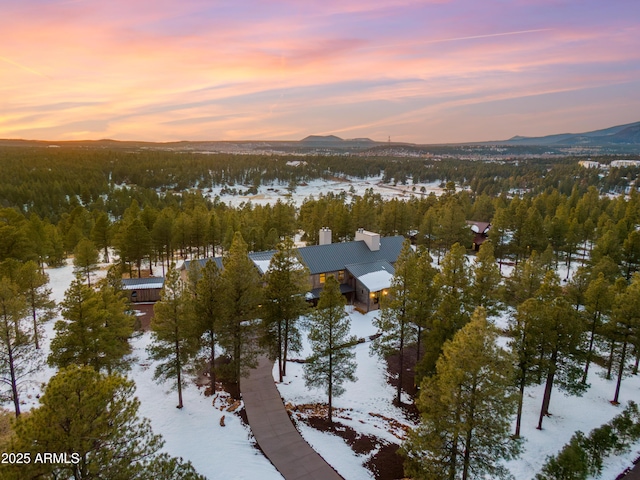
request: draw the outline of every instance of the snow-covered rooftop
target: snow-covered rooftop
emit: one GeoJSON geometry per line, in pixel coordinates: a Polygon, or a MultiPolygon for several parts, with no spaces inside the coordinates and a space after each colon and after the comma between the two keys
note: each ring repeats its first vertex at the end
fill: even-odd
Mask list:
{"type": "Polygon", "coordinates": [[[151,277],[149,278],[144,278],[122,279],[122,288],[125,290],[154,289],[162,289],[164,282],[164,277],[151,277]]]}
{"type": "Polygon", "coordinates": [[[380,271],[369,273],[357,278],[370,292],[382,291],[380,290],[388,289],[391,285],[391,281],[394,275],[385,270],[380,270],[380,271]]]}

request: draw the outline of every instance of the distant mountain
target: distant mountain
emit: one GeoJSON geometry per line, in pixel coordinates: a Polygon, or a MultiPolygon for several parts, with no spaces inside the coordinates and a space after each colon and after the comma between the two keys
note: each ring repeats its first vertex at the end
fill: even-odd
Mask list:
{"type": "Polygon", "coordinates": [[[635,123],[616,126],[604,129],[583,133],[570,133],[550,135],[541,137],[530,137],[516,136],[508,140],[496,143],[507,145],[525,145],[548,146],[597,146],[620,145],[640,145],[640,121],[635,123]]]}
{"type": "Polygon", "coordinates": [[[366,144],[373,144],[377,143],[368,138],[343,139],[337,136],[333,135],[322,136],[318,135],[309,135],[300,141],[300,143],[305,144],[312,144],[316,145],[325,144],[323,145],[330,144],[332,145],[337,144],[345,145],[366,144]]]}
{"type": "Polygon", "coordinates": [[[319,135],[310,135],[299,141],[302,143],[340,143],[345,141],[343,139],[334,135],[321,136],[319,135]]]}

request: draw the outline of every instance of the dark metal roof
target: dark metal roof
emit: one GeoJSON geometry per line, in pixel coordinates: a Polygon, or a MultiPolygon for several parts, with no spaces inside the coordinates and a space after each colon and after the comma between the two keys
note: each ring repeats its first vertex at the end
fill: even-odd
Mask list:
{"type": "MultiPolygon", "coordinates": [[[[318,299],[320,298],[320,294],[322,291],[324,287],[320,287],[318,288],[312,289],[308,294],[307,299],[318,299]]],[[[348,284],[340,284],[340,292],[344,295],[355,291],[354,287],[348,284]]]]}
{"type": "MultiPolygon", "coordinates": [[[[343,270],[347,264],[361,264],[383,261],[394,264],[402,248],[404,237],[400,236],[380,237],[380,249],[372,252],[363,240],[302,247],[298,248],[301,257],[312,275],[322,273],[343,270]]],[[[263,273],[264,262],[268,262],[274,254],[275,250],[259,252],[248,253],[249,258],[254,262],[259,270],[263,273]]],[[[209,259],[215,261],[219,269],[223,269],[221,256],[196,260],[202,268],[209,259]]],[[[183,267],[188,270],[190,261],[186,260],[183,267]]]]}
{"type": "MultiPolygon", "coordinates": [[[[209,257],[207,258],[192,260],[193,261],[198,262],[198,263],[201,268],[205,266],[207,262],[207,261],[211,260],[215,262],[216,266],[221,270],[223,269],[222,257],[209,257]]],[[[192,261],[186,260],[185,259],[182,269],[188,269],[191,262],[192,261]]]]}
{"type": "Polygon", "coordinates": [[[367,274],[376,272],[381,271],[386,271],[393,275],[394,275],[395,271],[394,267],[386,260],[381,260],[377,261],[368,263],[352,264],[345,265],[345,267],[353,276],[357,278],[367,274]]]}
{"type": "Polygon", "coordinates": [[[304,262],[309,269],[311,274],[315,274],[342,270],[349,264],[371,263],[378,261],[386,261],[394,264],[401,250],[404,239],[402,236],[380,237],[380,249],[377,251],[371,251],[363,240],[355,241],[303,247],[299,248],[298,250],[304,262]]]}

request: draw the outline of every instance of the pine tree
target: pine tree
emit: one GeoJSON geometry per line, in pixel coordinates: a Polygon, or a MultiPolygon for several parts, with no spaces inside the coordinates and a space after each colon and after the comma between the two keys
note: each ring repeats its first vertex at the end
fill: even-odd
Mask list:
{"type": "Polygon", "coordinates": [[[606,280],[603,273],[601,271],[596,278],[590,282],[585,294],[585,310],[584,315],[588,326],[589,338],[589,343],[587,348],[584,372],[581,383],[586,384],[590,364],[593,352],[595,338],[596,334],[600,332],[603,321],[609,314],[612,306],[611,286],[606,280]]]}
{"type": "Polygon", "coordinates": [[[196,329],[200,335],[203,345],[208,350],[207,359],[212,390],[215,390],[216,376],[215,362],[219,333],[221,326],[223,311],[223,306],[221,302],[221,273],[215,263],[210,259],[200,271],[200,278],[196,285],[196,295],[194,299],[196,318],[196,329]]]}
{"type": "Polygon", "coordinates": [[[491,228],[488,233],[489,239],[494,247],[494,252],[499,264],[499,271],[501,272],[504,259],[508,250],[508,244],[509,232],[508,228],[509,224],[508,215],[508,211],[504,208],[499,208],[496,212],[492,220],[491,228]]]}
{"type": "Polygon", "coordinates": [[[516,267],[512,275],[506,282],[506,287],[505,302],[513,306],[516,306],[528,299],[534,297],[536,293],[542,284],[546,272],[544,264],[540,256],[534,251],[525,262],[520,262],[516,267]]]}
{"type": "Polygon", "coordinates": [[[622,254],[626,280],[630,281],[633,274],[635,272],[640,268],[640,231],[636,230],[632,230],[623,243],[622,254]]]}
{"type": "MultiPolygon", "coordinates": [[[[438,271],[432,264],[432,258],[428,251],[423,247],[419,247],[416,251],[417,255],[414,276],[413,288],[409,290],[408,317],[413,326],[416,330],[416,365],[421,361],[423,348],[422,343],[424,332],[433,317],[438,306],[440,296],[438,287],[435,281],[438,271]]],[[[418,383],[420,379],[415,379],[418,383]]]]}
{"type": "Polygon", "coordinates": [[[529,298],[519,305],[516,315],[510,318],[508,328],[510,340],[508,345],[516,360],[515,375],[514,379],[518,390],[518,398],[515,430],[514,435],[517,439],[520,435],[525,387],[537,383],[537,378],[541,376],[541,367],[539,353],[539,346],[543,343],[544,333],[542,327],[543,323],[541,317],[542,312],[539,300],[535,298],[529,298]]]}
{"type": "Polygon", "coordinates": [[[91,368],[72,365],[61,370],[49,381],[40,400],[40,407],[33,410],[30,415],[17,423],[10,447],[15,451],[29,452],[31,460],[30,464],[5,467],[1,478],[20,480],[27,478],[59,479],[170,480],[177,478],[193,480],[205,480],[191,466],[160,452],[164,442],[160,436],[153,434],[149,421],[138,417],[139,401],[134,397],[135,387],[134,382],[117,375],[104,375],[91,368]],[[35,460],[50,452],[66,453],[67,462],[54,463],[35,460]]]}
{"type": "Polygon", "coordinates": [[[580,395],[588,386],[580,382],[582,370],[579,365],[581,361],[579,349],[583,341],[584,326],[577,317],[576,312],[563,296],[557,275],[550,271],[546,275],[542,285],[536,295],[540,314],[541,328],[544,332],[541,338],[541,342],[538,346],[539,352],[540,372],[546,374],[544,395],[537,428],[541,430],[544,416],[549,415],[550,400],[553,387],[556,382],[567,392],[580,395]]]}
{"type": "Polygon", "coordinates": [[[432,249],[436,246],[436,235],[437,213],[435,208],[430,208],[425,213],[420,224],[418,242],[420,245],[424,245],[430,254],[432,249]]]}
{"type": "Polygon", "coordinates": [[[129,264],[129,271],[131,276],[132,270],[131,265],[135,263],[138,271],[138,277],[141,278],[142,261],[151,255],[152,246],[151,235],[140,218],[136,217],[129,218],[125,217],[122,222],[115,238],[115,246],[120,258],[121,262],[129,264]]]}
{"type": "MultiPolygon", "coordinates": [[[[472,241],[472,231],[466,222],[466,215],[462,206],[458,200],[452,197],[444,201],[438,209],[438,214],[435,232],[436,240],[441,252],[449,248],[453,248],[454,244],[462,245],[464,248],[471,245],[472,241]]],[[[440,259],[440,255],[438,255],[438,260],[440,259]]]]}
{"type": "Polygon", "coordinates": [[[406,239],[395,265],[395,273],[392,279],[387,298],[383,300],[380,315],[372,321],[381,334],[371,345],[371,351],[385,358],[391,355],[398,355],[399,365],[396,393],[396,404],[401,405],[401,397],[403,376],[405,369],[404,362],[405,348],[411,343],[417,343],[417,330],[411,321],[410,302],[410,292],[415,288],[416,258],[409,242],[406,239]]]}
{"type": "Polygon", "coordinates": [[[64,248],[64,244],[59,229],[55,226],[51,224],[45,224],[46,235],[48,240],[49,246],[45,260],[50,267],[58,267],[63,265],[66,258],[64,248]]]}
{"type": "Polygon", "coordinates": [[[129,312],[128,302],[123,292],[115,288],[107,278],[100,282],[97,294],[97,301],[100,313],[100,324],[101,332],[99,345],[102,368],[109,374],[115,371],[123,372],[129,369],[127,358],[131,353],[132,349],[129,340],[133,334],[135,319],[129,312]]]}
{"type": "Polygon", "coordinates": [[[0,208],[0,262],[8,258],[12,258],[20,260],[28,260],[32,253],[32,248],[30,240],[27,236],[27,223],[23,215],[17,209],[9,208],[0,208]]]}
{"type": "Polygon", "coordinates": [[[470,322],[445,344],[442,355],[438,361],[436,376],[423,379],[418,405],[421,412],[421,421],[418,427],[410,432],[408,438],[401,448],[405,458],[405,474],[413,478],[436,480],[499,478],[509,478],[508,470],[500,464],[500,460],[514,458],[519,452],[519,444],[509,438],[510,421],[517,401],[512,389],[512,357],[497,345],[497,330],[486,321],[486,314],[482,308],[477,308],[470,322]]]}
{"type": "Polygon", "coordinates": [[[263,326],[264,325],[263,341],[269,348],[273,357],[277,359],[279,372],[279,381],[282,382],[286,372],[286,365],[289,351],[299,352],[301,348],[300,333],[297,323],[298,319],[309,308],[304,295],[310,290],[308,269],[304,265],[298,256],[291,238],[287,238],[277,245],[277,250],[271,259],[269,269],[266,275],[266,281],[263,326]]]}
{"type": "Polygon", "coordinates": [[[482,244],[476,258],[476,262],[473,268],[473,276],[470,288],[472,303],[476,306],[483,306],[487,311],[488,315],[494,315],[498,313],[498,309],[497,304],[500,296],[498,288],[501,281],[500,271],[493,254],[493,244],[489,241],[482,244]]]}
{"type": "Polygon", "coordinates": [[[11,400],[14,405],[16,417],[20,415],[20,400],[19,396],[21,387],[40,366],[41,358],[39,353],[35,348],[30,323],[26,319],[28,314],[27,305],[23,296],[19,294],[18,290],[15,284],[5,277],[0,279],[0,383],[10,391],[0,393],[3,400],[11,400]]]}
{"type": "Polygon", "coordinates": [[[54,301],[50,299],[51,291],[47,286],[49,279],[47,274],[41,272],[37,264],[33,260],[23,264],[17,272],[17,281],[18,287],[24,296],[33,321],[33,332],[35,348],[40,349],[40,341],[42,325],[50,320],[54,317],[56,310],[56,306],[54,301]]]}
{"type": "Polygon", "coordinates": [[[456,243],[443,259],[441,272],[436,275],[435,284],[440,296],[440,301],[436,311],[426,328],[425,339],[425,353],[420,364],[417,368],[417,372],[420,377],[435,374],[436,364],[445,342],[453,337],[455,333],[469,321],[471,310],[471,302],[469,290],[469,281],[470,277],[464,247],[456,243]]]}
{"type": "Polygon", "coordinates": [[[324,286],[317,307],[309,316],[309,340],[313,352],[304,365],[304,377],[307,387],[324,388],[328,396],[328,421],[332,423],[333,398],[341,395],[345,391],[342,386],[345,381],[356,381],[355,374],[356,366],[353,348],[356,337],[349,335],[350,321],[344,309],[346,302],[340,291],[338,281],[332,276],[328,276],[324,286]]]}
{"type": "Polygon", "coordinates": [[[99,212],[96,217],[95,222],[90,233],[90,238],[94,243],[97,248],[103,251],[103,259],[105,263],[109,263],[109,248],[112,242],[112,225],[106,212],[99,212]]]}
{"type": "Polygon", "coordinates": [[[154,316],[151,323],[151,327],[153,334],[153,342],[147,349],[149,356],[152,360],[161,362],[155,367],[154,379],[161,382],[172,380],[178,393],[178,403],[177,408],[183,408],[182,388],[186,385],[185,372],[198,349],[192,304],[190,299],[176,269],[172,267],[167,273],[161,295],[161,300],[154,305],[154,316]]]}
{"type": "Polygon", "coordinates": [[[47,237],[47,223],[43,222],[41,218],[36,214],[32,212],[29,216],[29,222],[26,228],[28,237],[30,238],[33,244],[35,254],[37,255],[37,264],[40,269],[43,270],[46,257],[51,248],[49,239],[47,237]]]}
{"type": "Polygon", "coordinates": [[[627,359],[627,349],[632,343],[637,349],[640,342],[640,273],[635,273],[631,283],[624,288],[620,285],[625,281],[620,279],[617,286],[619,293],[615,296],[609,331],[614,340],[621,345],[619,356],[616,360],[618,365],[618,370],[615,394],[612,403],[618,404],[618,402],[622,379],[624,375],[627,359]]]}
{"type": "Polygon", "coordinates": [[[54,328],[56,335],[51,343],[51,352],[48,358],[49,365],[61,368],[73,364],[92,367],[98,371],[123,371],[129,368],[125,358],[131,351],[128,341],[133,331],[134,318],[126,313],[127,307],[125,299],[116,293],[113,288],[105,282],[99,291],[94,291],[77,278],[71,284],[62,303],[62,315],[64,319],[56,322],[54,328]]]}
{"type": "Polygon", "coordinates": [[[241,377],[245,375],[248,369],[256,364],[256,353],[253,341],[256,332],[254,321],[258,316],[263,294],[262,289],[262,283],[257,269],[247,255],[247,246],[239,232],[234,235],[228,256],[223,260],[224,270],[222,274],[222,290],[221,294],[223,309],[223,314],[220,332],[220,341],[231,361],[227,366],[229,380],[239,384],[241,377]]]}
{"type": "Polygon", "coordinates": [[[158,215],[151,231],[152,242],[154,247],[156,256],[159,257],[162,267],[162,274],[165,275],[165,264],[168,271],[173,253],[173,245],[172,241],[173,235],[173,214],[169,209],[165,209],[158,215]]]}
{"type": "Polygon", "coordinates": [[[91,274],[98,269],[99,253],[94,243],[88,239],[84,238],[79,241],[74,250],[74,270],[77,275],[83,275],[87,281],[87,285],[91,288],[91,274]]]}

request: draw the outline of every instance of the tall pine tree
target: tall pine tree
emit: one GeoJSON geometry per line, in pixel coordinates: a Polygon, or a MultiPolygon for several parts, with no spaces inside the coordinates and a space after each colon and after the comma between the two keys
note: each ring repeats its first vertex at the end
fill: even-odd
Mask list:
{"type": "Polygon", "coordinates": [[[207,360],[208,370],[212,391],[215,391],[216,375],[215,361],[223,312],[223,307],[221,299],[221,273],[214,261],[209,260],[200,271],[200,278],[196,285],[196,294],[194,299],[196,316],[195,323],[195,327],[200,337],[202,345],[207,351],[207,360]]]}
{"type": "Polygon", "coordinates": [[[38,265],[34,261],[30,261],[23,264],[17,272],[17,281],[18,287],[24,296],[33,322],[33,330],[34,342],[36,349],[40,349],[40,342],[42,325],[50,320],[54,317],[56,309],[55,301],[50,299],[51,291],[48,287],[49,276],[45,273],[42,273],[38,265]]]}
{"type": "Polygon", "coordinates": [[[20,416],[20,389],[35,371],[39,368],[41,359],[39,352],[35,348],[30,321],[27,320],[28,310],[24,297],[20,295],[15,284],[5,277],[0,279],[0,383],[3,387],[0,395],[3,400],[9,400],[13,402],[16,416],[20,416]]]}
{"type": "Polygon", "coordinates": [[[178,394],[178,403],[177,408],[183,408],[182,388],[186,385],[185,373],[199,346],[197,341],[191,299],[188,294],[176,268],[171,268],[167,273],[161,295],[161,300],[154,305],[154,316],[151,323],[151,327],[153,334],[153,343],[146,348],[151,359],[160,362],[155,366],[154,379],[161,382],[171,380],[178,394]]]}
{"type": "Polygon", "coordinates": [[[437,362],[437,375],[423,380],[418,405],[421,412],[421,421],[417,428],[411,431],[401,450],[405,458],[405,474],[413,478],[433,480],[481,479],[488,478],[509,478],[507,468],[500,464],[501,459],[513,459],[519,452],[519,444],[510,438],[509,433],[511,418],[516,406],[516,398],[512,390],[513,361],[510,355],[497,345],[497,330],[487,322],[484,309],[478,307],[470,322],[445,344],[442,355],[437,362]]]}
{"type": "Polygon", "coordinates": [[[222,273],[222,288],[221,297],[224,308],[220,332],[220,343],[225,349],[230,361],[227,367],[227,375],[229,380],[238,384],[247,371],[256,364],[255,336],[256,332],[255,321],[259,314],[259,306],[263,298],[262,283],[257,269],[247,255],[247,245],[238,231],[234,236],[228,255],[223,261],[224,269],[222,273]]]}
{"type": "Polygon", "coordinates": [[[442,270],[435,278],[435,283],[438,290],[440,300],[435,313],[427,325],[425,336],[425,353],[416,371],[421,377],[435,374],[436,363],[441,353],[443,345],[460,329],[469,321],[472,308],[472,304],[469,289],[470,278],[469,269],[465,255],[465,248],[459,244],[455,244],[445,256],[442,262],[442,270]]]}
{"type": "Polygon", "coordinates": [[[346,302],[340,291],[339,283],[332,275],[326,279],[317,307],[309,316],[309,340],[313,352],[304,365],[304,377],[306,385],[310,387],[322,388],[326,391],[328,398],[328,421],[332,423],[333,398],[341,395],[345,391],[342,386],[345,381],[355,381],[356,364],[353,349],[356,337],[349,335],[350,322],[344,308],[346,302]]]}
{"type": "Polygon", "coordinates": [[[279,373],[279,381],[282,382],[286,372],[286,365],[289,351],[299,352],[301,348],[300,333],[297,323],[298,319],[309,308],[304,295],[310,287],[308,270],[297,255],[292,239],[288,238],[277,245],[277,250],[273,256],[266,277],[264,312],[263,323],[264,327],[263,341],[268,346],[273,358],[277,358],[279,373]]]}
{"type": "MultiPolygon", "coordinates": [[[[621,346],[616,360],[618,367],[616,387],[614,396],[612,403],[617,404],[618,402],[622,379],[625,373],[629,354],[628,350],[631,345],[635,345],[637,349],[640,344],[640,273],[633,274],[632,283],[624,288],[618,287],[619,292],[615,298],[610,323],[610,327],[609,331],[614,340],[621,346]]],[[[624,280],[620,279],[618,284],[622,284],[624,280]]]]}
{"type": "Polygon", "coordinates": [[[391,355],[397,355],[399,360],[399,370],[396,391],[396,403],[400,406],[403,380],[405,349],[411,344],[417,344],[417,330],[412,322],[410,306],[411,300],[410,293],[416,286],[417,257],[411,247],[409,241],[405,241],[395,265],[395,271],[387,297],[383,300],[379,317],[373,319],[373,323],[378,329],[381,334],[371,345],[371,350],[385,358],[391,355]]]}

